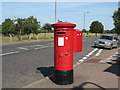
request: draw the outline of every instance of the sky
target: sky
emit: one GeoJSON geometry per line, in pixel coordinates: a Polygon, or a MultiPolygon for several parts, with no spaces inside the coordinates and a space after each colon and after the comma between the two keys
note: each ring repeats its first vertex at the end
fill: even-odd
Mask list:
{"type": "MultiPolygon", "coordinates": [[[[85,29],[89,30],[89,28],[92,22],[95,21],[100,21],[104,26],[105,30],[110,30],[114,28],[113,21],[113,20],[112,16],[114,11],[117,10],[118,6],[118,2],[57,2],[57,20],[65,21],[73,23],[77,25],[76,28],[81,30],[83,29],[84,17],[84,13],[86,12],[90,12],[85,14],[85,29]]],[[[21,18],[26,18],[30,16],[32,16],[36,17],[41,24],[41,26],[45,24],[46,23],[51,23],[51,24],[55,23],[55,3],[53,2],[2,2],[2,23],[5,19],[10,18],[10,19],[21,18]]]]}

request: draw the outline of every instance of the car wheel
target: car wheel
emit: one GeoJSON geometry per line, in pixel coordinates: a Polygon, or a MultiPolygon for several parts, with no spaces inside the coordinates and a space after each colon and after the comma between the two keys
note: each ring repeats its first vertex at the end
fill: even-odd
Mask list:
{"type": "Polygon", "coordinates": [[[97,47],[95,43],[94,45],[95,49],[97,47]]]}

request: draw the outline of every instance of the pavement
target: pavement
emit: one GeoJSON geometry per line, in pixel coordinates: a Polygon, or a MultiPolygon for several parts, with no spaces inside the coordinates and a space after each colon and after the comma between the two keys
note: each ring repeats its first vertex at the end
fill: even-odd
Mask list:
{"type": "MultiPolygon", "coordinates": [[[[74,66],[74,80],[73,84],[67,85],[59,85],[55,84],[54,79],[54,75],[52,74],[48,76],[47,76],[41,80],[35,82],[28,85],[22,88],[25,88],[55,88],[53,89],[64,88],[62,89],[66,88],[70,90],[75,90],[80,88],[82,89],[89,88],[93,88],[91,89],[95,88],[102,90],[111,89],[116,90],[114,89],[119,90],[120,90],[119,86],[119,82],[118,82],[120,74],[120,72],[118,68],[119,67],[117,55],[118,55],[118,53],[114,53],[117,51],[115,49],[114,52],[108,53],[106,52],[102,53],[107,55],[102,56],[104,55],[101,54],[101,55],[87,59],[81,62],[79,62],[75,65],[74,66]]],[[[52,67],[47,67],[48,71],[54,70],[54,68],[52,67]]],[[[40,70],[40,71],[45,77],[45,73],[40,70]]]]}
{"type": "Polygon", "coordinates": [[[116,75],[117,69],[114,68],[117,68],[116,64],[110,65],[112,64],[108,64],[94,63],[83,63],[79,65],[78,64],[75,68],[74,66],[74,83],[70,85],[56,85],[54,82],[54,77],[53,75],[45,78],[41,80],[31,84],[23,88],[69,88],[74,90],[76,88],[98,88],[102,89],[109,88],[118,88],[118,75],[116,75]],[[113,69],[115,70],[113,73],[113,69]]]}

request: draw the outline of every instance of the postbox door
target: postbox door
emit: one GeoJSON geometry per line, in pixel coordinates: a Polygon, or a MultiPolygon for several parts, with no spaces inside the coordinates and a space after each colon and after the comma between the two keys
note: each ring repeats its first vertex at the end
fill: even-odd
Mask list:
{"type": "Polygon", "coordinates": [[[73,48],[71,43],[73,38],[72,39],[71,32],[69,31],[62,33],[64,32],[58,32],[60,31],[56,32],[55,37],[55,49],[56,47],[55,51],[55,55],[56,53],[55,58],[55,68],[58,70],[69,70],[73,68],[73,57],[72,59],[73,55],[73,48]]]}

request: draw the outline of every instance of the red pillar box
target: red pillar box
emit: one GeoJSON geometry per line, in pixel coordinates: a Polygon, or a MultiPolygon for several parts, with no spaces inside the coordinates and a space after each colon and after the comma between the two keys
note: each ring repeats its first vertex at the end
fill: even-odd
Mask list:
{"type": "Polygon", "coordinates": [[[72,28],[76,27],[76,25],[71,23],[56,23],[51,26],[54,28],[55,31],[54,34],[54,70],[55,68],[54,75],[54,79],[56,84],[65,85],[74,83],[73,82],[73,33],[74,29],[72,28]]]}
{"type": "Polygon", "coordinates": [[[73,42],[73,51],[74,53],[78,52],[82,52],[82,31],[81,31],[78,29],[74,29],[73,38],[74,39],[73,42]]]}

